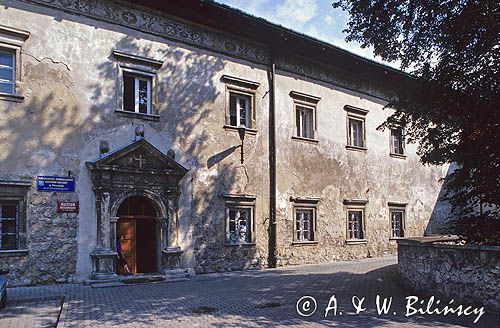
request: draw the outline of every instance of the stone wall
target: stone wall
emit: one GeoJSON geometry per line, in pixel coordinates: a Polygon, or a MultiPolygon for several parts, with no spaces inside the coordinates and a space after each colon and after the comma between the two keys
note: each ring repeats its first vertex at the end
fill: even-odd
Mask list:
{"type": "Polygon", "coordinates": [[[398,241],[398,266],[400,275],[405,285],[419,292],[437,297],[452,298],[464,303],[477,303],[495,311],[500,311],[500,247],[492,246],[479,246],[458,245],[432,242],[437,239],[423,238],[406,239],[398,241]]]}

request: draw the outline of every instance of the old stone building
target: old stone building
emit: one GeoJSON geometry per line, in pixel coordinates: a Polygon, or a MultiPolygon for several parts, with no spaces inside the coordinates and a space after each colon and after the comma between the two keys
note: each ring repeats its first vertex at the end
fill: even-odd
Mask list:
{"type": "Polygon", "coordinates": [[[0,266],[9,269],[12,285],[58,282],[116,279],[116,237],[122,236],[123,252],[132,271],[139,273],[203,273],[352,259],[395,253],[395,239],[432,232],[431,218],[438,220],[447,208],[436,203],[447,168],[420,165],[414,144],[405,144],[402,130],[376,130],[391,112],[383,107],[401,88],[412,88],[412,80],[406,74],[219,4],[207,1],[164,1],[53,0],[5,1],[0,8],[0,266]]]}

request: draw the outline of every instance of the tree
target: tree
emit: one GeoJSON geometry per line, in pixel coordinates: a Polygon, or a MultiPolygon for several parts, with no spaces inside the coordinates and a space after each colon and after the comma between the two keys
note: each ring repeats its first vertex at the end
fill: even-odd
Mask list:
{"type": "Polygon", "coordinates": [[[372,46],[376,55],[387,61],[400,61],[401,67],[415,76],[415,88],[411,90],[400,90],[397,97],[386,106],[396,110],[379,129],[389,128],[403,124],[407,141],[418,143],[418,154],[423,163],[432,164],[455,163],[457,169],[449,175],[446,185],[448,199],[461,218],[455,226],[457,232],[470,242],[486,244],[500,244],[500,35],[500,2],[496,0],[445,0],[439,1],[417,0],[337,0],[332,6],[349,12],[350,16],[347,30],[347,41],[358,41],[365,47],[372,46]],[[476,232],[479,227],[488,227],[479,236],[476,232]]]}

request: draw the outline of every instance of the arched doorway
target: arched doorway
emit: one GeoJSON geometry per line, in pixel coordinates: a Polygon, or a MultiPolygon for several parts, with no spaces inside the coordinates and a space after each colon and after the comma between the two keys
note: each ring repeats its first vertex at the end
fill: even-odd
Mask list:
{"type": "MultiPolygon", "coordinates": [[[[158,272],[158,233],[157,216],[154,203],[148,198],[141,196],[133,196],[124,200],[118,209],[117,214],[118,218],[116,229],[118,239],[122,235],[121,243],[123,255],[132,273],[151,273],[158,272]]],[[[123,267],[117,264],[116,271],[119,274],[124,274],[123,267]]]]}

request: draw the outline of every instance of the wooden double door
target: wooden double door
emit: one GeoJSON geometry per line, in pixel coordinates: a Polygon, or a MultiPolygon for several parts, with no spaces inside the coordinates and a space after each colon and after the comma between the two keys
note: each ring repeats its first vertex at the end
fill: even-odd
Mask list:
{"type": "MultiPolygon", "coordinates": [[[[117,222],[117,236],[122,236],[121,241],[122,254],[126,261],[128,266],[132,273],[154,273],[159,271],[158,268],[157,225],[157,221],[154,215],[154,206],[149,199],[142,197],[131,197],[122,204],[118,212],[119,219],[117,222]]],[[[117,262],[116,272],[119,274],[124,274],[124,268],[117,262]]]]}

